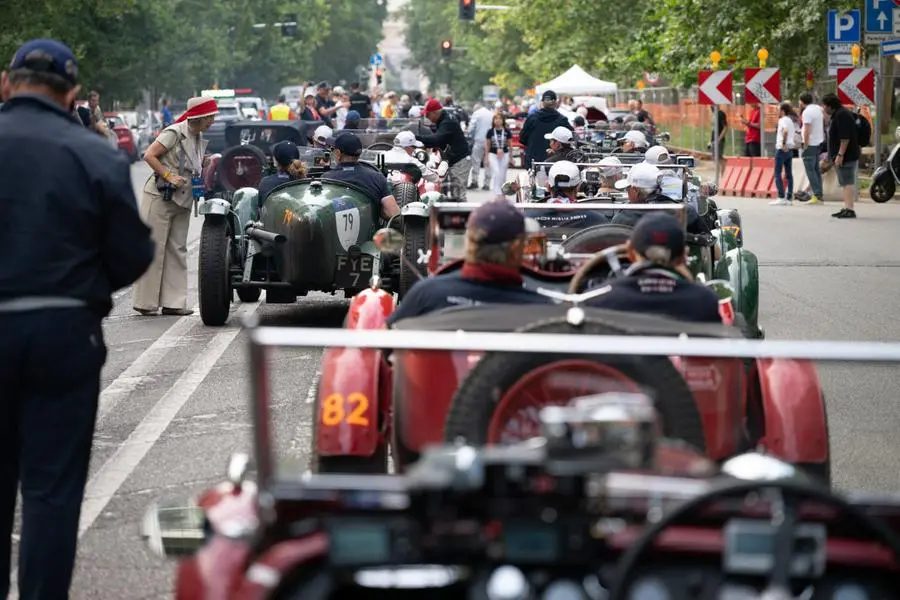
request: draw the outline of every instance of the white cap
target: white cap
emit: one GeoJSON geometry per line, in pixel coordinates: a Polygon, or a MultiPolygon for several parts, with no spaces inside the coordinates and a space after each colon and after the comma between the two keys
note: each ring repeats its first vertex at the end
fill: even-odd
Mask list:
{"type": "Polygon", "coordinates": [[[572,130],[563,126],[558,126],[550,134],[545,134],[544,138],[548,140],[555,140],[561,143],[568,144],[572,143],[573,135],[572,130]]]}
{"type": "Polygon", "coordinates": [[[499,101],[496,101],[494,105],[496,109],[499,109],[504,107],[504,106],[503,102],[498,100],[499,101]]]}
{"type": "Polygon", "coordinates": [[[623,189],[634,186],[638,188],[651,190],[659,187],[659,179],[661,175],[661,171],[654,165],[643,163],[639,163],[630,168],[627,178],[616,182],[615,187],[618,189],[623,189]]]}
{"type": "Polygon", "coordinates": [[[552,188],[553,187],[570,188],[575,187],[581,183],[580,171],[578,167],[575,163],[568,161],[557,161],[550,169],[548,175],[548,180],[552,188]],[[563,176],[561,181],[557,181],[558,176],[563,176]]]}
{"type": "Polygon", "coordinates": [[[422,114],[422,106],[414,106],[409,109],[408,114],[408,118],[420,118],[422,114]]]}
{"type": "Polygon", "coordinates": [[[304,91],[304,98],[309,97],[315,97],[317,94],[317,92],[314,88],[310,87],[304,91]]]}
{"type": "Polygon", "coordinates": [[[645,135],[640,131],[634,130],[630,130],[625,134],[623,138],[625,142],[632,142],[635,146],[645,148],[649,145],[645,135]]]}
{"type": "Polygon", "coordinates": [[[333,136],[333,130],[329,127],[325,125],[320,125],[322,126],[317,127],[313,135],[313,140],[320,142],[324,142],[328,139],[333,136]]]}
{"type": "Polygon", "coordinates": [[[657,145],[648,149],[645,154],[645,162],[654,165],[667,164],[670,160],[670,155],[665,147],[657,145]]]}
{"type": "Polygon", "coordinates": [[[342,94],[346,93],[346,90],[341,86],[335,86],[332,90],[333,95],[334,94],[342,94]]]}
{"type": "Polygon", "coordinates": [[[414,134],[410,131],[400,131],[395,137],[392,145],[404,148],[417,147],[421,148],[425,145],[416,139],[414,134]]]}
{"type": "Polygon", "coordinates": [[[618,157],[614,156],[607,156],[599,161],[598,165],[605,168],[600,169],[600,172],[605,176],[609,176],[615,174],[618,169],[622,167],[622,164],[618,157]]]}

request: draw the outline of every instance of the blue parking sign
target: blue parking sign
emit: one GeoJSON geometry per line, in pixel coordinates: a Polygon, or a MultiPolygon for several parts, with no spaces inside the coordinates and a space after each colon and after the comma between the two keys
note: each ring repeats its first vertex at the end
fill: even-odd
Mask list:
{"type": "Polygon", "coordinates": [[[852,44],[861,42],[861,17],[860,10],[855,9],[847,11],[829,10],[828,15],[828,42],[833,43],[852,44]]]}

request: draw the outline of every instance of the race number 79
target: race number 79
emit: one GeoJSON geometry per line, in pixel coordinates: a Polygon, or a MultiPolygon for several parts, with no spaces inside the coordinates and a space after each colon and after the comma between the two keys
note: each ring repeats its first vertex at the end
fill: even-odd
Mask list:
{"type": "Polygon", "coordinates": [[[361,426],[365,427],[369,425],[369,419],[365,416],[369,406],[369,400],[363,393],[353,392],[345,397],[338,393],[333,393],[327,396],[322,403],[321,410],[321,423],[326,426],[333,427],[345,423],[352,426],[361,426]]]}
{"type": "Polygon", "coordinates": [[[341,214],[343,221],[344,231],[348,231],[353,229],[354,216],[352,212],[346,211],[341,214]]]}

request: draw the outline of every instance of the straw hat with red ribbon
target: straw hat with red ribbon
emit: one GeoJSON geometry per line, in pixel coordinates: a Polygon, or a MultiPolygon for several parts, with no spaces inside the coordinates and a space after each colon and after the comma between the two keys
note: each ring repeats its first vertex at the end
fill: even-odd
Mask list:
{"type": "Polygon", "coordinates": [[[187,110],[177,118],[176,123],[180,123],[187,119],[192,119],[210,116],[214,115],[218,113],[217,101],[213,98],[194,97],[187,101],[187,110]]]}

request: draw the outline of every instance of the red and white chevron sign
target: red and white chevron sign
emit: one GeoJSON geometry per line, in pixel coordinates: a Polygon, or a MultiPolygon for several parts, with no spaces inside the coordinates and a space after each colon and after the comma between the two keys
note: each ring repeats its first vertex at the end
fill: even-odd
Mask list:
{"type": "Polygon", "coordinates": [[[698,102],[705,105],[724,104],[732,104],[733,100],[733,73],[730,69],[721,71],[700,71],[698,75],[698,82],[699,86],[698,95],[698,102]]]}
{"type": "Polygon", "coordinates": [[[837,94],[842,104],[863,105],[875,105],[875,83],[874,68],[837,68],[837,94]]]}
{"type": "Polygon", "coordinates": [[[780,70],[777,68],[744,68],[745,84],[745,103],[750,104],[775,104],[780,102],[781,96],[780,70]]]}

